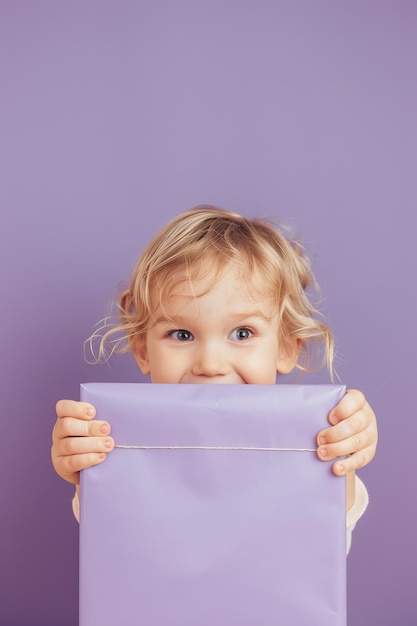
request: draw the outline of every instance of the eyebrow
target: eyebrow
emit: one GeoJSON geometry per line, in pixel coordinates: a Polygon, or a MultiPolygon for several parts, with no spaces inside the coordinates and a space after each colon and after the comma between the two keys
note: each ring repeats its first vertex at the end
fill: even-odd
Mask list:
{"type": "Polygon", "coordinates": [[[252,310],[245,312],[241,312],[231,315],[236,321],[240,320],[244,321],[244,320],[253,318],[257,318],[261,319],[265,321],[269,321],[272,319],[273,315],[267,315],[260,310],[252,310]]]}
{"type": "MultiPolygon", "coordinates": [[[[234,323],[238,324],[250,319],[257,318],[267,322],[271,321],[274,315],[266,316],[262,311],[257,309],[258,310],[251,310],[246,312],[242,312],[232,313],[229,317],[234,320],[234,323]]],[[[180,325],[187,325],[189,322],[189,318],[180,314],[170,317],[165,315],[161,315],[155,319],[155,324],[166,323],[172,323],[180,325]]]]}

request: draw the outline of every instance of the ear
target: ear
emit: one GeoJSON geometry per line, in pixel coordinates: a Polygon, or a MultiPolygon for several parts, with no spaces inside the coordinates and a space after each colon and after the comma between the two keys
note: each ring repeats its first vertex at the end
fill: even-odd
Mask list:
{"type": "Polygon", "coordinates": [[[150,375],[150,369],[148,356],[147,349],[146,334],[142,334],[137,339],[134,347],[133,352],[135,359],[143,375],[150,375]]]}
{"type": "Polygon", "coordinates": [[[280,349],[277,361],[277,372],[280,374],[289,374],[293,370],[296,365],[298,361],[302,345],[302,340],[298,338],[294,338],[288,341],[286,346],[280,349]]]}

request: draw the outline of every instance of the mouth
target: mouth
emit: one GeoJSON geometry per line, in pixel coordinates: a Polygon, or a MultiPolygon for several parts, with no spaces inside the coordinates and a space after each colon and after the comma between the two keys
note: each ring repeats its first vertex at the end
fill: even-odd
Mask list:
{"type": "Polygon", "coordinates": [[[226,377],[218,376],[210,377],[200,376],[196,377],[194,376],[190,378],[185,378],[180,381],[179,380],[180,384],[248,384],[246,381],[239,377],[226,377]]]}

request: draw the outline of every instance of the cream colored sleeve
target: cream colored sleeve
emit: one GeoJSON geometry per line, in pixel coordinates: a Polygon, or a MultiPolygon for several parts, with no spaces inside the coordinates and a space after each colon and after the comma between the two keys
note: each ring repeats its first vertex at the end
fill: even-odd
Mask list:
{"type": "Polygon", "coordinates": [[[80,521],[80,506],[79,497],[77,492],[76,490],[73,498],[72,501],[72,507],[73,513],[75,517],[78,522],[80,521]]]}
{"type": "Polygon", "coordinates": [[[353,505],[347,512],[346,517],[347,535],[346,540],[347,554],[349,553],[352,541],[352,534],[357,522],[365,512],[369,502],[369,498],[367,490],[361,479],[355,474],[355,499],[353,505]]]}

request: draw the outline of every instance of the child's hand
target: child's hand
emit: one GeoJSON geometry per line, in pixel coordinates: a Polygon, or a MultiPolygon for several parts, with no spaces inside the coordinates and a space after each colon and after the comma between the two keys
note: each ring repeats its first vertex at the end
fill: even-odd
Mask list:
{"type": "Polygon", "coordinates": [[[328,461],[347,455],[347,458],[336,461],[332,467],[334,474],[341,476],[345,475],[368,464],[375,455],[378,437],[376,417],[372,409],[361,392],[356,390],[348,390],[346,394],[329,414],[329,422],[334,425],[319,432],[317,437],[318,449],[318,456],[321,460],[328,461]]]}
{"type": "Polygon", "coordinates": [[[90,404],[68,400],[59,400],[56,405],[57,420],[53,429],[52,438],[53,443],[51,450],[52,463],[56,472],[67,481],[74,484],[79,484],[80,480],[79,471],[100,463],[106,458],[107,453],[114,449],[114,442],[110,435],[110,423],[93,419],[95,415],[95,408],[90,404]]]}

